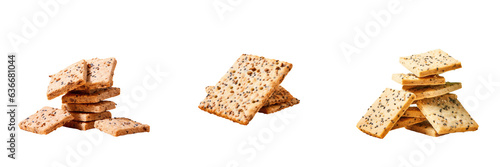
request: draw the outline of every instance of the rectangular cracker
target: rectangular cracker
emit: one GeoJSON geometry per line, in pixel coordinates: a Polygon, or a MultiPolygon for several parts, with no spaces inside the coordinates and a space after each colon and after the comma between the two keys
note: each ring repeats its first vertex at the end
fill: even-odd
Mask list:
{"type": "Polygon", "coordinates": [[[409,107],[405,112],[402,117],[417,118],[425,118],[425,117],[422,113],[418,108],[419,107],[409,107]]]}
{"type": "Polygon", "coordinates": [[[20,129],[35,133],[44,135],[48,134],[72,120],[73,120],[73,116],[67,111],[51,107],[46,106],[39,110],[34,114],[25,119],[19,123],[20,129]]]}
{"type": "Polygon", "coordinates": [[[111,112],[107,111],[99,113],[94,113],[76,112],[71,112],[70,110],[70,114],[74,117],[73,121],[92,121],[104,119],[111,118],[112,116],[111,112]]]}
{"type": "Polygon", "coordinates": [[[408,126],[409,126],[426,121],[428,119],[424,118],[417,118],[405,117],[401,117],[396,124],[393,126],[392,130],[398,129],[401,128],[408,126]]]}
{"type": "Polygon", "coordinates": [[[200,109],[224,118],[234,121],[243,125],[247,125],[253,118],[258,111],[264,106],[266,102],[291,69],[293,64],[282,61],[251,55],[242,54],[233,65],[213,88],[209,90],[209,94],[205,98],[198,106],[200,109]]]}
{"type": "Polygon", "coordinates": [[[395,124],[409,107],[415,98],[415,94],[401,90],[394,90],[387,87],[382,93],[380,97],[377,99],[358,123],[357,128],[369,135],[383,139],[387,134],[391,130],[395,124]]]}
{"type": "Polygon", "coordinates": [[[75,90],[84,90],[99,89],[111,87],[113,83],[113,80],[114,72],[117,62],[115,58],[111,57],[112,58],[107,58],[103,59],[95,58],[89,60],[85,60],[87,61],[87,67],[88,69],[86,78],[87,80],[86,84],[79,87],[75,90]]]}
{"type": "Polygon", "coordinates": [[[394,74],[392,75],[392,79],[396,82],[403,85],[404,86],[413,86],[432,85],[442,85],[446,83],[445,78],[438,75],[433,75],[419,78],[414,74],[406,74],[400,73],[398,74],[394,74]]]}
{"type": "Polygon", "coordinates": [[[86,83],[87,69],[87,64],[85,60],[81,60],[69,66],[55,74],[49,76],[51,79],[47,91],[47,97],[50,101],[55,98],[79,87],[86,83]]]}
{"type": "Polygon", "coordinates": [[[109,110],[115,109],[116,107],[116,103],[111,101],[101,101],[97,103],[64,103],[62,104],[62,108],[63,110],[72,111],[86,112],[95,113],[100,113],[109,110]]]}
{"type": "Polygon", "coordinates": [[[454,95],[445,95],[443,96],[437,97],[421,100],[416,103],[418,107],[427,119],[437,132],[439,134],[446,134],[450,133],[459,132],[474,131],[478,129],[478,125],[464,108],[458,100],[454,95]]]}
{"type": "Polygon", "coordinates": [[[100,120],[95,121],[95,128],[99,129],[101,131],[107,133],[116,137],[119,136],[143,132],[149,132],[150,130],[150,126],[146,124],[142,124],[138,122],[131,120],[127,118],[112,118],[108,119],[100,120]]]}
{"type": "Polygon", "coordinates": [[[425,122],[420,123],[405,127],[407,129],[416,132],[424,134],[430,136],[436,137],[443,136],[439,134],[436,131],[428,121],[423,121],[425,122]]]}
{"type": "Polygon", "coordinates": [[[65,126],[65,127],[77,129],[85,131],[91,129],[96,128],[94,127],[95,121],[81,122],[83,121],[71,121],[63,125],[65,126]]]}
{"type": "Polygon", "coordinates": [[[448,54],[440,49],[435,50],[424,53],[400,58],[400,63],[414,74],[419,77],[423,77],[427,76],[440,74],[449,71],[461,68],[461,62],[448,55],[448,54]]]}
{"type": "Polygon", "coordinates": [[[259,111],[261,113],[267,114],[271,114],[279,111],[292,106],[300,103],[300,100],[296,98],[294,98],[285,102],[271,105],[262,107],[259,111]]]}
{"type": "Polygon", "coordinates": [[[419,100],[427,98],[438,97],[462,88],[462,84],[458,82],[448,82],[444,85],[437,85],[431,86],[417,87],[403,90],[414,93],[416,95],[416,99],[414,100],[419,100]]]}
{"type": "Polygon", "coordinates": [[[62,97],[62,103],[97,103],[103,100],[113,97],[118,96],[120,93],[120,88],[112,87],[111,88],[107,88],[101,89],[93,93],[89,94],[73,92],[68,93],[62,97]]]}

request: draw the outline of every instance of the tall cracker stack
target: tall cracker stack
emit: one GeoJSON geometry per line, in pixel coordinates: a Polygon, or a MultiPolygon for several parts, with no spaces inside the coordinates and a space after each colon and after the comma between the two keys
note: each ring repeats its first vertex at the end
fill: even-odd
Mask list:
{"type": "Polygon", "coordinates": [[[270,114],[300,103],[300,100],[294,97],[284,88],[280,86],[285,77],[292,68],[292,64],[287,62],[251,55],[242,54],[238,59],[215,86],[207,86],[205,89],[207,95],[203,101],[199,104],[198,108],[213,114],[233,121],[246,126],[258,112],[266,114],[270,114]]]}
{"type": "Polygon", "coordinates": [[[461,68],[461,62],[453,58],[443,51],[439,49],[424,53],[400,58],[400,63],[412,73],[406,74],[393,74],[392,79],[397,82],[403,85],[403,90],[395,90],[388,88],[384,90],[381,96],[377,99],[358,123],[357,128],[369,135],[383,139],[391,130],[403,128],[435,137],[451,133],[460,132],[475,131],[478,129],[478,125],[464,108],[458,100],[456,95],[450,93],[463,87],[460,82],[446,82],[445,78],[438,75],[449,71],[461,68]]]}

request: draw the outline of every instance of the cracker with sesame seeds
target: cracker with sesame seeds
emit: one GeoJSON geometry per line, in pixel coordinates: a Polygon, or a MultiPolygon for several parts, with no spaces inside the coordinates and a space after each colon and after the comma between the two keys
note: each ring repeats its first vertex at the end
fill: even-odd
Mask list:
{"type": "Polygon", "coordinates": [[[95,127],[94,128],[95,121],[85,121],[87,122],[79,121],[71,121],[63,125],[66,127],[80,130],[85,131],[90,129],[94,129],[95,127]]]}
{"type": "Polygon", "coordinates": [[[55,74],[48,76],[51,78],[49,85],[47,89],[47,97],[50,101],[55,98],[79,87],[86,84],[87,68],[87,63],[84,59],[69,66],[55,74]]]}
{"type": "Polygon", "coordinates": [[[150,126],[146,124],[142,124],[140,123],[127,118],[108,118],[110,119],[97,120],[94,125],[95,127],[96,128],[103,132],[107,133],[116,137],[119,136],[143,132],[149,132],[150,130],[150,126]]]}
{"type": "Polygon", "coordinates": [[[405,127],[408,131],[409,130],[420,133],[430,136],[436,137],[443,136],[439,134],[436,131],[428,121],[423,121],[425,122],[420,123],[405,127]]]}
{"type": "Polygon", "coordinates": [[[393,127],[400,118],[409,107],[415,98],[415,94],[401,90],[395,90],[388,88],[386,88],[378,99],[369,108],[365,115],[361,119],[358,123],[356,127],[366,134],[383,139],[393,127]]]}
{"type": "Polygon", "coordinates": [[[424,118],[419,118],[405,117],[401,117],[393,127],[392,130],[394,130],[408,126],[409,126],[426,121],[428,119],[424,118]]]}
{"type": "Polygon", "coordinates": [[[101,89],[95,92],[90,94],[74,92],[70,92],[63,96],[62,99],[62,103],[97,103],[103,100],[120,95],[120,88],[112,87],[108,88],[101,89]]]}
{"type": "Polygon", "coordinates": [[[296,98],[292,98],[294,99],[290,99],[282,103],[279,103],[262,107],[259,111],[261,113],[267,114],[271,114],[282,110],[289,107],[293,106],[300,103],[300,100],[296,98]]]}
{"type": "Polygon", "coordinates": [[[44,135],[48,134],[72,120],[73,120],[73,117],[68,111],[46,106],[39,110],[34,114],[25,119],[19,123],[20,129],[31,132],[44,135]]]}
{"type": "Polygon", "coordinates": [[[400,58],[400,63],[418,77],[423,77],[432,75],[441,74],[445,72],[461,68],[461,62],[455,59],[440,49],[436,49],[438,50],[434,50],[424,53],[400,58]]]}
{"type": "Polygon", "coordinates": [[[251,55],[242,54],[216,85],[212,89],[208,90],[208,94],[203,101],[201,101],[198,107],[200,109],[216,115],[233,121],[246,126],[253,118],[258,111],[264,106],[266,102],[291,69],[293,64],[282,61],[251,55]]]}
{"type": "Polygon", "coordinates": [[[89,60],[85,60],[87,61],[87,69],[88,69],[86,77],[86,84],[79,87],[74,90],[89,90],[107,88],[112,86],[113,84],[113,80],[114,72],[117,62],[115,58],[111,57],[112,58],[107,58],[103,59],[95,58],[89,60]]]}
{"type": "Polygon", "coordinates": [[[438,97],[457,90],[462,88],[462,84],[459,82],[447,82],[446,84],[442,85],[438,85],[428,86],[418,87],[407,89],[403,89],[403,90],[414,93],[416,95],[416,99],[414,100],[421,100],[427,98],[438,97]]]}
{"type": "Polygon", "coordinates": [[[457,132],[476,131],[479,127],[476,122],[465,109],[454,95],[443,95],[443,96],[426,99],[418,101],[417,104],[418,107],[427,119],[437,132],[439,134],[445,134],[457,132]]]}
{"type": "Polygon", "coordinates": [[[409,107],[405,112],[402,117],[417,118],[425,118],[425,117],[422,113],[418,108],[419,107],[409,107]]]}
{"type": "Polygon", "coordinates": [[[111,101],[101,101],[97,103],[63,103],[61,108],[68,111],[88,112],[91,113],[99,113],[104,112],[108,110],[111,110],[116,108],[116,103],[111,101]]]}
{"type": "Polygon", "coordinates": [[[396,82],[404,86],[414,86],[433,85],[442,85],[446,83],[445,78],[438,75],[433,75],[419,78],[414,74],[406,74],[401,73],[397,74],[393,74],[392,76],[392,79],[396,82]]]}
{"type": "Polygon", "coordinates": [[[107,111],[99,113],[94,113],[76,112],[70,112],[72,111],[68,112],[74,117],[73,121],[92,121],[104,119],[111,118],[112,116],[111,112],[107,111]]]}

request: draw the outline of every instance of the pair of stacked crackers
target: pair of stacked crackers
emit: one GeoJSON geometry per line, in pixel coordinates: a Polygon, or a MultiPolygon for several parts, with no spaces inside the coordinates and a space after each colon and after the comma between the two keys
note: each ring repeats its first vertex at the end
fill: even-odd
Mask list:
{"type": "Polygon", "coordinates": [[[47,94],[47,98],[50,100],[62,95],[62,109],[50,107],[44,107],[20,123],[20,128],[24,130],[40,134],[48,134],[62,126],[83,130],[97,128],[102,131],[115,136],[140,132],[149,132],[149,126],[141,124],[126,118],[112,118],[111,114],[109,110],[116,108],[116,103],[110,101],[106,101],[106,99],[120,95],[120,88],[112,87],[114,72],[117,62],[115,58],[111,58],[101,59],[95,58],[88,60],[82,60],[73,64],[57,73],[50,76],[51,80],[48,87],[47,94]]]}
{"type": "Polygon", "coordinates": [[[442,50],[438,49],[424,53],[400,58],[400,63],[412,73],[405,74],[393,74],[392,79],[397,82],[403,85],[403,90],[385,89],[380,97],[369,108],[367,112],[357,124],[357,128],[369,135],[383,139],[387,135],[389,131],[405,127],[406,129],[436,137],[447,134],[458,132],[474,131],[478,129],[478,125],[458,100],[456,95],[450,93],[463,87],[460,82],[446,82],[445,78],[439,75],[448,71],[455,70],[461,68],[461,62],[455,59],[442,50]]]}
{"type": "Polygon", "coordinates": [[[266,114],[270,114],[300,103],[300,100],[294,97],[284,88],[280,84],[291,69],[293,65],[287,62],[252,55],[242,54],[215,86],[207,86],[205,89],[207,95],[203,101],[197,107],[212,114],[222,117],[243,125],[247,125],[254,117],[258,112],[266,114]]]}

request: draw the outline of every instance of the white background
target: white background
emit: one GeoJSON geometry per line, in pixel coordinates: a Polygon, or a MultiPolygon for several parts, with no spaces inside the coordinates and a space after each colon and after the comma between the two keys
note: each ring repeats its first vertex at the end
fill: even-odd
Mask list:
{"type": "MultiPolygon", "coordinates": [[[[33,16],[48,15],[39,4],[49,0],[30,1],[1,1],[0,6],[0,55],[15,51],[8,34],[14,34],[28,39],[18,48],[19,88],[19,120],[27,117],[44,106],[60,107],[60,98],[48,101],[45,94],[50,75],[79,60],[97,57],[116,57],[118,62],[113,83],[122,90],[122,95],[111,99],[118,103],[119,108],[111,111],[115,116],[125,116],[151,126],[151,132],[114,138],[97,130],[80,131],[63,127],[45,136],[19,130],[17,160],[9,160],[4,152],[1,159],[2,166],[141,166],[147,164],[153,166],[346,166],[474,166],[481,164],[497,164],[498,152],[500,148],[497,122],[500,115],[498,108],[500,85],[483,84],[480,79],[500,82],[498,64],[500,31],[498,1],[475,1],[470,3],[453,1],[409,0],[292,1],[282,0],[272,1],[258,0],[140,1],[101,1],[95,0],[59,2],[59,9],[43,24],[39,24],[33,36],[23,36],[24,18],[33,23],[33,16]],[[455,92],[481,127],[477,132],[453,134],[437,139],[402,129],[393,131],[383,140],[367,136],[354,127],[366,110],[386,87],[401,88],[390,79],[393,73],[409,72],[398,62],[399,57],[424,52],[439,48],[462,62],[464,68],[443,74],[449,81],[463,82],[463,89],[455,92]],[[204,87],[215,83],[243,52],[291,62],[294,66],[282,85],[301,100],[301,104],[272,115],[258,114],[248,126],[243,126],[199,110],[196,105],[205,97],[204,87]],[[364,34],[371,25],[369,41],[363,45],[352,44],[359,28],[364,34]],[[390,21],[378,22],[371,13],[389,12],[389,6],[396,4],[396,10],[390,13],[390,21]],[[360,48],[358,53],[348,56],[341,51],[341,42],[360,48]],[[168,74],[155,81],[148,69],[158,70],[168,74]],[[213,3],[226,6],[227,11],[219,16],[213,3]],[[95,142],[88,139],[89,134],[100,139],[95,142]]],[[[7,116],[4,112],[0,121],[2,140],[7,138],[7,116]]],[[[6,102],[6,90],[2,90],[2,101],[6,102]]]]}

